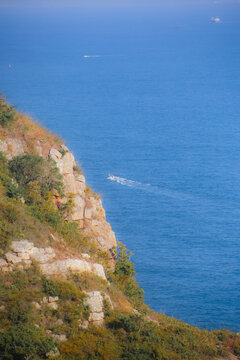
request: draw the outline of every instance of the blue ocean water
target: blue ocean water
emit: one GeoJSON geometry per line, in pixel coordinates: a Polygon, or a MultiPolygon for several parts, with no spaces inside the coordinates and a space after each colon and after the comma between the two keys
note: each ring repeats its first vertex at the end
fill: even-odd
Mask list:
{"type": "Polygon", "coordinates": [[[82,165],[88,182],[94,189],[102,194],[107,217],[117,236],[134,254],[138,282],[145,291],[145,300],[154,309],[202,328],[226,328],[237,331],[240,323],[240,255],[239,251],[240,225],[240,36],[240,4],[216,5],[205,6],[138,8],[80,8],[14,9],[2,8],[0,12],[0,89],[17,108],[29,113],[54,132],[61,135],[82,165]],[[221,24],[213,24],[208,20],[213,16],[221,16],[221,24]],[[108,179],[108,174],[114,174],[113,182],[108,179]]]}

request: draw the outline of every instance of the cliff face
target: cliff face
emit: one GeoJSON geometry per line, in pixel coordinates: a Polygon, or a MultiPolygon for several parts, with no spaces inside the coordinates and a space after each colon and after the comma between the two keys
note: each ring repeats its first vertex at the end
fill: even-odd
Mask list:
{"type": "MultiPolygon", "coordinates": [[[[47,159],[50,158],[55,161],[63,178],[66,198],[62,199],[55,193],[56,201],[65,202],[67,197],[71,197],[73,204],[72,210],[68,217],[68,220],[77,222],[79,227],[84,230],[85,234],[91,237],[99,249],[110,251],[117,246],[115,235],[111,228],[110,224],[106,220],[106,216],[100,197],[92,192],[86,185],[86,181],[84,176],[81,172],[76,163],[73,155],[65,145],[61,144],[49,144],[43,139],[31,139],[31,151],[47,159]]],[[[9,160],[16,156],[29,152],[29,146],[26,138],[20,139],[16,137],[8,137],[0,140],[0,149],[9,160]]]]}
{"type": "MultiPolygon", "coordinates": [[[[64,204],[71,198],[72,206],[71,211],[65,220],[76,222],[78,226],[89,239],[100,251],[107,251],[109,255],[108,262],[113,266],[112,250],[117,246],[115,235],[106,219],[105,212],[100,197],[94,193],[86,185],[85,177],[77,165],[73,155],[65,145],[60,143],[53,136],[53,141],[49,142],[49,140],[33,138],[25,135],[20,131],[15,134],[4,136],[0,139],[0,151],[4,153],[7,159],[10,160],[17,156],[29,153],[34,153],[46,159],[50,159],[54,160],[61,174],[64,187],[64,197],[63,199],[57,191],[54,192],[53,201],[57,205],[64,204]]],[[[59,245],[55,243],[57,239],[52,234],[52,241],[53,247],[37,247],[30,241],[25,239],[17,241],[13,241],[8,252],[0,260],[0,271],[5,272],[10,272],[21,269],[24,270],[32,266],[33,262],[38,263],[42,273],[48,276],[55,276],[67,279],[69,272],[78,273],[88,273],[98,277],[106,281],[105,271],[102,264],[97,263],[87,254],[69,255],[67,249],[63,248],[59,252],[59,245]]],[[[88,320],[96,325],[101,325],[104,319],[103,304],[104,298],[99,291],[96,290],[90,293],[86,292],[87,298],[86,303],[90,308],[90,314],[88,320]]],[[[112,304],[109,296],[105,293],[104,295],[108,302],[112,304]]],[[[48,304],[57,308],[56,300],[48,304]]],[[[88,322],[86,319],[82,326],[88,327],[88,322]]],[[[60,341],[66,340],[65,334],[60,341]]],[[[33,124],[34,128],[38,125],[33,124]]],[[[42,306],[38,304],[39,308],[42,306]]]]}

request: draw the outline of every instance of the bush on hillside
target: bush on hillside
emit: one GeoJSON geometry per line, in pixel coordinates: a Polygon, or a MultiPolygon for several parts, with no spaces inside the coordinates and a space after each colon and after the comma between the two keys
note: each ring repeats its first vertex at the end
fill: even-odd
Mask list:
{"type": "MultiPolygon", "coordinates": [[[[20,229],[16,226],[16,221],[20,220],[19,219],[20,214],[19,213],[17,204],[14,203],[9,201],[4,201],[0,200],[0,248],[4,251],[7,249],[12,239],[19,236],[20,229]]],[[[2,253],[1,250],[0,253],[2,253]]]]}
{"type": "Polygon", "coordinates": [[[46,193],[55,189],[61,194],[63,194],[63,190],[62,177],[54,161],[50,159],[51,160],[46,160],[37,155],[25,154],[24,155],[18,156],[9,161],[9,166],[10,172],[20,186],[26,191],[28,188],[28,186],[34,183],[37,183],[40,189],[41,195],[45,195],[46,193]]]}
{"type": "Polygon", "coordinates": [[[19,326],[14,326],[4,332],[0,334],[0,358],[3,360],[12,360],[16,359],[20,360],[31,359],[41,359],[46,358],[46,353],[54,349],[55,347],[55,343],[53,339],[49,337],[46,337],[41,329],[33,325],[21,325],[19,326]]]}
{"type": "Polygon", "coordinates": [[[115,269],[114,275],[121,277],[128,277],[134,274],[135,274],[134,265],[131,261],[130,263],[130,258],[132,254],[125,246],[125,245],[119,242],[118,245],[118,260],[115,269]]]}
{"type": "Polygon", "coordinates": [[[8,127],[15,119],[15,113],[14,106],[6,104],[1,94],[0,96],[0,125],[3,127],[8,127]]]}
{"type": "Polygon", "coordinates": [[[0,154],[0,183],[3,185],[5,194],[9,197],[13,198],[17,198],[19,195],[19,191],[16,184],[13,182],[11,177],[10,176],[8,166],[8,161],[4,154],[1,151],[0,154]]]}
{"type": "Polygon", "coordinates": [[[113,276],[113,279],[128,298],[132,304],[134,306],[139,309],[141,308],[144,302],[143,298],[144,292],[139,286],[136,281],[135,277],[133,275],[135,274],[134,265],[130,260],[132,254],[123,244],[119,242],[118,251],[118,258],[113,276]]]}
{"type": "Polygon", "coordinates": [[[71,337],[68,341],[61,345],[60,349],[61,353],[61,359],[68,360],[75,360],[79,359],[84,360],[114,360],[121,359],[120,354],[120,349],[116,341],[111,333],[107,330],[103,328],[93,328],[89,331],[81,331],[71,337]]]}

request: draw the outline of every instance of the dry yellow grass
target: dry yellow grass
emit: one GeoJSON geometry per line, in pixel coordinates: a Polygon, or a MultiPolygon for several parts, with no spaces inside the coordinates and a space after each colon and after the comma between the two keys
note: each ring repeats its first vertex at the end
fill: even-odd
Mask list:
{"type": "Polygon", "coordinates": [[[26,114],[22,114],[16,111],[15,122],[11,124],[10,128],[4,128],[0,126],[0,139],[3,140],[7,137],[15,137],[15,138],[23,141],[25,147],[27,152],[33,153],[37,153],[36,148],[41,146],[43,154],[43,156],[47,155],[51,147],[59,148],[63,141],[57,136],[53,134],[43,126],[39,124],[36,120],[33,120],[30,116],[26,114]]]}

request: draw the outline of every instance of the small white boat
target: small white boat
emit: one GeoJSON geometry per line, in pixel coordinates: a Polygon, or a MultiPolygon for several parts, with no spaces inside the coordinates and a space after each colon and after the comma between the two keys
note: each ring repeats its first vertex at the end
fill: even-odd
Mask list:
{"type": "Polygon", "coordinates": [[[83,55],[83,58],[98,58],[101,56],[99,55],[83,55]]]}
{"type": "Polygon", "coordinates": [[[211,20],[211,22],[216,23],[218,23],[222,20],[218,17],[212,17],[211,20]]]}
{"type": "Polygon", "coordinates": [[[109,179],[112,180],[114,180],[114,175],[112,173],[110,176],[109,174],[109,179]]]}

